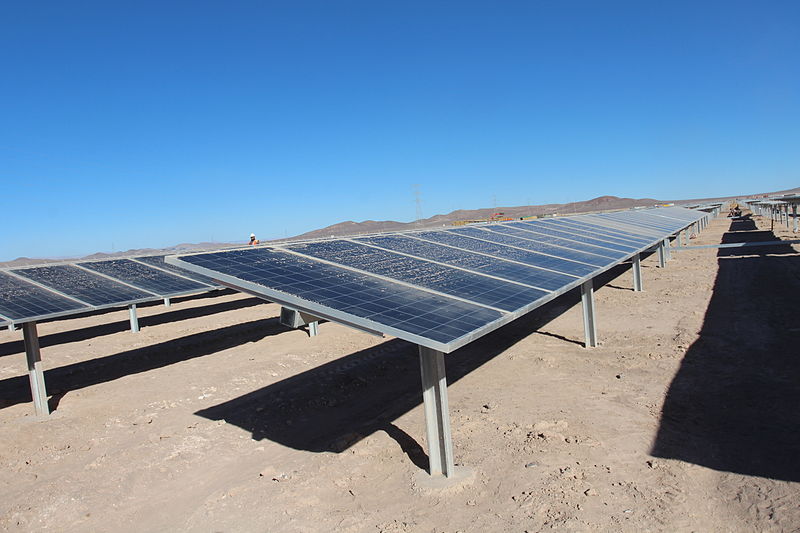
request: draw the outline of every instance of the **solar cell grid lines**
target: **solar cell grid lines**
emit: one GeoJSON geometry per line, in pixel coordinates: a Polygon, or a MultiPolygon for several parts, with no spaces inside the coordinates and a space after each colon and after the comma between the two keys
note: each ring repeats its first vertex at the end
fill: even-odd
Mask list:
{"type": "Polygon", "coordinates": [[[123,303],[150,300],[154,298],[153,294],[130,287],[72,265],[55,265],[12,270],[17,274],[52,289],[76,298],[93,306],[119,305],[123,303]]]}
{"type": "Polygon", "coordinates": [[[33,317],[47,318],[67,313],[90,309],[86,305],[35,285],[6,272],[0,272],[0,314],[14,322],[24,321],[33,317]]]}
{"type": "Polygon", "coordinates": [[[440,262],[476,272],[482,272],[505,279],[550,291],[555,290],[575,280],[576,277],[533,266],[515,262],[423,240],[412,235],[393,235],[358,238],[355,240],[388,249],[440,262]]]}
{"type": "Polygon", "coordinates": [[[287,252],[265,248],[255,248],[184,256],[180,257],[183,263],[219,272],[222,279],[262,295],[266,298],[301,309],[310,302],[316,304],[314,314],[352,324],[352,320],[346,315],[352,315],[364,321],[356,326],[383,328],[401,335],[405,334],[445,344],[502,318],[501,312],[457,299],[447,297],[302,257],[287,252]]]}
{"type": "Polygon", "coordinates": [[[286,246],[286,248],[298,253],[381,276],[470,301],[506,311],[514,311],[546,295],[545,291],[509,283],[501,280],[427,261],[349,241],[339,240],[286,246]]]}
{"type": "Polygon", "coordinates": [[[617,249],[615,245],[611,244],[606,247],[602,247],[598,246],[594,243],[580,242],[579,239],[587,240],[577,235],[571,235],[567,238],[562,234],[548,230],[547,228],[537,229],[530,227],[520,227],[509,225],[488,227],[489,230],[515,236],[523,239],[549,243],[557,246],[587,253],[613,259],[625,255],[624,251],[617,249]]]}
{"type": "Polygon", "coordinates": [[[217,286],[216,282],[211,278],[192,272],[186,270],[167,263],[164,260],[165,255],[154,255],[150,256],[140,256],[132,258],[132,260],[144,263],[150,266],[152,266],[169,271],[176,274],[210,286],[217,286]]]}
{"type": "Polygon", "coordinates": [[[480,228],[462,228],[464,229],[449,230],[450,232],[468,237],[492,242],[548,255],[570,261],[583,264],[590,267],[587,273],[594,271],[596,267],[600,267],[610,263],[613,259],[586,252],[566,248],[557,246],[543,240],[537,240],[522,238],[480,228]]]}
{"type": "Polygon", "coordinates": [[[490,241],[477,239],[455,233],[444,231],[424,232],[416,233],[415,237],[464,249],[526,264],[578,277],[590,274],[595,270],[594,266],[543,253],[539,253],[490,241]]]}
{"type": "Polygon", "coordinates": [[[646,244],[651,240],[643,236],[621,230],[590,223],[584,219],[575,217],[575,219],[544,219],[538,222],[546,226],[550,226],[576,232],[582,232],[587,235],[605,239],[615,239],[625,243],[630,243],[636,246],[641,246],[646,244]]]}
{"type": "Polygon", "coordinates": [[[166,297],[203,291],[208,289],[207,285],[171,274],[128,259],[116,259],[93,262],[86,262],[78,263],[80,266],[117,279],[134,286],[157,294],[162,297],[166,297]]]}
{"type": "MultiPolygon", "coordinates": [[[[623,253],[629,253],[635,251],[638,247],[629,243],[625,244],[602,239],[601,237],[584,235],[579,232],[573,231],[566,228],[558,228],[539,223],[521,223],[509,223],[510,227],[538,235],[548,235],[589,245],[589,249],[596,247],[598,254],[608,253],[611,250],[623,253]]],[[[620,256],[617,252],[614,257],[620,256]]]]}

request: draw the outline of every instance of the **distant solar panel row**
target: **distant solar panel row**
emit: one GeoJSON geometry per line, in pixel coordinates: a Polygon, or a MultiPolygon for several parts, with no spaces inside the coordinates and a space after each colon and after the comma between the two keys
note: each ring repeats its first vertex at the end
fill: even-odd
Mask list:
{"type": "Polygon", "coordinates": [[[619,263],[655,245],[707,215],[680,208],[654,209],[492,224],[437,230],[417,231],[281,244],[274,246],[167,257],[167,262],[276,302],[320,316],[375,331],[391,334],[446,353],[537,307],[619,263]]]}
{"type": "Polygon", "coordinates": [[[164,263],[164,255],[88,262],[80,262],[16,268],[0,271],[0,321],[19,323],[35,321],[104,308],[127,305],[201,292],[220,287],[208,278],[164,263]]]}

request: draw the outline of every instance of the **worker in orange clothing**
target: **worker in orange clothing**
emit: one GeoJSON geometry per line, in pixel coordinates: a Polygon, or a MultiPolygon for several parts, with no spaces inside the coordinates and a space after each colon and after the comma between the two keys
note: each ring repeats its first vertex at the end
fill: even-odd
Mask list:
{"type": "Polygon", "coordinates": [[[254,233],[251,233],[249,243],[247,244],[252,245],[256,245],[260,244],[260,242],[256,237],[254,233]]]}

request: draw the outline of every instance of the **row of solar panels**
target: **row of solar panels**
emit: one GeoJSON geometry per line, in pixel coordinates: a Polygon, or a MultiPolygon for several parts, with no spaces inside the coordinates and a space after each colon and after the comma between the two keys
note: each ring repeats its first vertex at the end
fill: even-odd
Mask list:
{"type": "Polygon", "coordinates": [[[113,307],[118,307],[167,298],[199,293],[222,288],[210,278],[165,263],[163,254],[119,259],[52,264],[0,270],[0,325],[18,324],[113,307]]]}
{"type": "Polygon", "coordinates": [[[617,264],[653,246],[708,215],[701,212],[675,207],[544,219],[428,231],[405,232],[292,243],[257,248],[200,253],[166,258],[169,263],[212,277],[230,286],[320,317],[395,336],[447,353],[566,292],[617,264]]]}

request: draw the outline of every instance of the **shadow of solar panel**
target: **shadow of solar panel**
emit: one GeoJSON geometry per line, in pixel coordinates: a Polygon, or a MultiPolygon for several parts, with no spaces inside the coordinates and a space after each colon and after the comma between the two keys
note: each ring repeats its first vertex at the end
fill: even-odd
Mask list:
{"type": "Polygon", "coordinates": [[[154,256],[146,256],[134,257],[133,259],[156,267],[161,268],[196,281],[215,287],[219,287],[219,284],[209,277],[186,270],[167,263],[164,260],[165,255],[156,255],[154,256]]]}
{"type": "Polygon", "coordinates": [[[319,242],[286,246],[287,249],[309,256],[428,289],[452,296],[511,312],[521,308],[547,295],[545,291],[520,285],[430,262],[348,241],[323,241],[319,242]]]}
{"type": "Polygon", "coordinates": [[[12,272],[68,295],[77,298],[94,306],[118,305],[140,301],[156,299],[155,295],[113,281],[71,265],[54,265],[20,269],[16,269],[12,272]]]}
{"type": "Polygon", "coordinates": [[[14,321],[20,322],[31,321],[57,314],[90,309],[84,305],[20,279],[4,272],[0,272],[0,314],[14,321]]]}
{"type": "Polygon", "coordinates": [[[613,258],[602,257],[597,255],[561,247],[551,244],[539,241],[525,239],[492,231],[476,228],[464,228],[462,229],[448,230],[449,232],[461,235],[484,240],[537,252],[543,253],[564,259],[579,262],[596,267],[601,267],[613,262],[613,258]]]}
{"type": "Polygon", "coordinates": [[[560,288],[575,281],[575,277],[529,265],[521,264],[464,250],[413,238],[409,236],[392,235],[360,238],[356,240],[399,252],[417,256],[473,271],[482,273],[552,291],[560,288]]]}
{"type": "Polygon", "coordinates": [[[116,259],[96,262],[77,263],[81,266],[120,280],[124,282],[157,294],[162,297],[166,297],[207,290],[208,286],[194,281],[176,276],[127,259],[116,259]]]}
{"type": "MultiPolygon", "coordinates": [[[[446,344],[497,320],[503,316],[500,312],[480,306],[390,281],[268,248],[257,248],[183,256],[179,258],[182,262],[219,273],[248,290],[284,303],[284,298],[292,296],[327,309],[331,312],[339,311],[366,321],[363,327],[369,327],[369,322],[395,329],[400,336],[405,333],[446,344]]],[[[325,309],[318,309],[324,315],[325,309]]]]}
{"type": "Polygon", "coordinates": [[[413,235],[427,240],[497,257],[556,271],[562,273],[580,277],[588,275],[597,270],[597,267],[578,262],[567,260],[563,258],[513,247],[494,242],[476,239],[466,236],[444,231],[428,232],[414,233],[413,235]]]}

